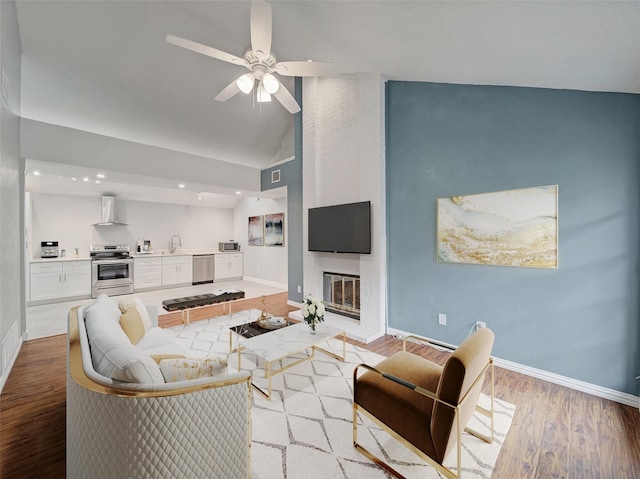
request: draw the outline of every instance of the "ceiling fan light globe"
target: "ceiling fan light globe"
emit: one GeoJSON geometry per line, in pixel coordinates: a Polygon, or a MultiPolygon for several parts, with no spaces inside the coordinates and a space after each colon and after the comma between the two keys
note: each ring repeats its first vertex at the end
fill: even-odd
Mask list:
{"type": "Polygon", "coordinates": [[[263,85],[260,85],[257,91],[257,102],[262,103],[267,102],[271,102],[271,96],[265,89],[263,85]]]}
{"type": "Polygon", "coordinates": [[[255,79],[251,73],[246,73],[240,77],[236,80],[236,84],[243,93],[248,94],[252,91],[254,85],[255,79]]]}
{"type": "Polygon", "coordinates": [[[272,73],[267,73],[263,76],[262,83],[267,93],[271,94],[275,94],[280,87],[280,83],[272,73]]]}

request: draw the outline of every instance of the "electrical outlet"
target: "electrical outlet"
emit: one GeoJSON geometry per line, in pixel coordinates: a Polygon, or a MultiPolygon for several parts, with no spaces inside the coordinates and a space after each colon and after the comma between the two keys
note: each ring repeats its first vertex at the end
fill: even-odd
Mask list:
{"type": "Polygon", "coordinates": [[[301,285],[298,285],[297,288],[297,292],[300,293],[301,293],[301,285]]]}
{"type": "Polygon", "coordinates": [[[440,325],[446,325],[446,314],[440,313],[438,315],[438,320],[440,325]]]}

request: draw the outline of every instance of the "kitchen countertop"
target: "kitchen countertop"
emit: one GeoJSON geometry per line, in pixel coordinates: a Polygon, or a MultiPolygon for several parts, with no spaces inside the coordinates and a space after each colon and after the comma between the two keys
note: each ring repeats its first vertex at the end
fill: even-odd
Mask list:
{"type": "MultiPolygon", "coordinates": [[[[178,249],[175,253],[171,253],[167,250],[155,251],[151,253],[143,253],[131,252],[130,254],[132,258],[158,257],[184,256],[188,256],[210,254],[241,253],[244,253],[241,251],[222,252],[216,249],[202,249],[186,250],[178,249]]],[[[77,259],[73,254],[71,256],[52,258],[33,258],[29,261],[33,263],[60,262],[77,261],[84,261],[91,260],[90,256],[84,255],[81,254],[77,259]]]]}
{"type": "Polygon", "coordinates": [[[32,263],[37,263],[58,262],[82,261],[90,261],[90,257],[88,256],[81,255],[77,258],[73,255],[70,256],[53,258],[33,258],[29,261],[32,263]]]}
{"type": "Polygon", "coordinates": [[[131,256],[135,258],[154,257],[161,257],[165,256],[169,257],[174,256],[185,256],[218,254],[231,253],[242,253],[242,251],[235,252],[222,252],[216,249],[195,249],[193,250],[179,249],[175,252],[171,254],[168,250],[156,251],[149,253],[142,253],[132,252],[131,256]]]}

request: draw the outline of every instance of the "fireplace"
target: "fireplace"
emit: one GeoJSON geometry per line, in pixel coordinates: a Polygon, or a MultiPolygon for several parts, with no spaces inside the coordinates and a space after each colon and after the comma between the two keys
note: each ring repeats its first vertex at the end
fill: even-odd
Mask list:
{"type": "Polygon", "coordinates": [[[325,304],[325,309],[329,311],[356,319],[360,320],[360,277],[356,275],[337,273],[323,272],[323,300],[325,304]]]}

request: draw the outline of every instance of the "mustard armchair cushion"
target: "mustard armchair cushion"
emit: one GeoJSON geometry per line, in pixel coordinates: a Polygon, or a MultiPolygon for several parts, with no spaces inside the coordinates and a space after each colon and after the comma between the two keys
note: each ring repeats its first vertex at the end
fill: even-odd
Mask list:
{"type": "MultiPolygon", "coordinates": [[[[373,372],[367,372],[358,378],[355,385],[354,398],[355,402],[380,420],[385,424],[425,453],[431,455],[435,453],[434,445],[430,437],[430,424],[434,401],[373,372]]],[[[442,372],[442,367],[428,360],[405,351],[401,351],[394,354],[375,366],[378,370],[401,378],[430,391],[436,391],[442,372]]]]}

